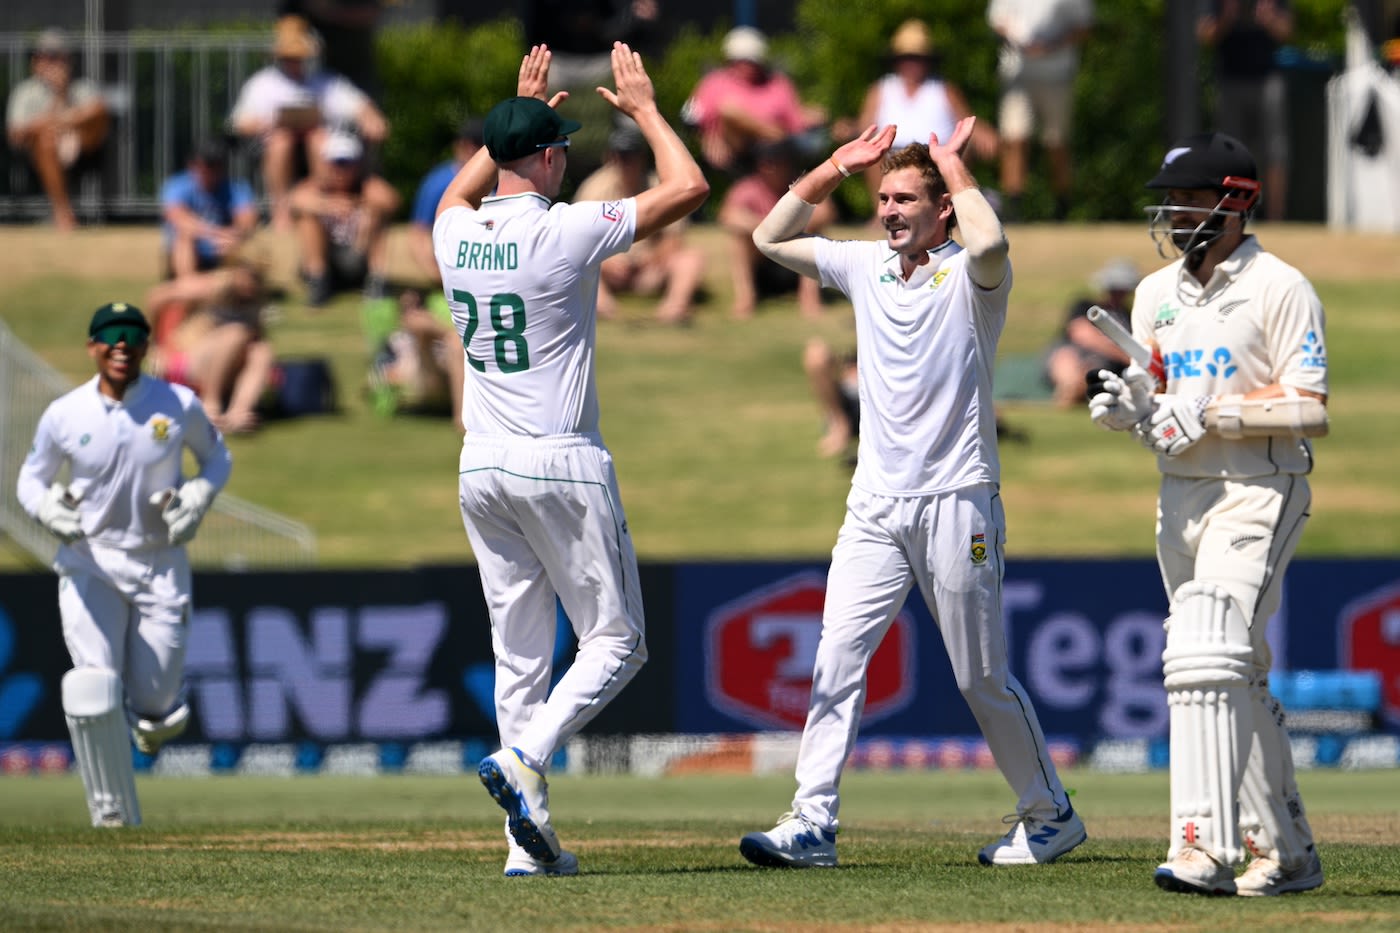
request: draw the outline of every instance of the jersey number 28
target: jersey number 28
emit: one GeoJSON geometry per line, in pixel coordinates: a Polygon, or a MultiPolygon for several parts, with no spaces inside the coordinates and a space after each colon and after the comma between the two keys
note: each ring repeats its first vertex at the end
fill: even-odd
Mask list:
{"type": "MultiPolygon", "coordinates": [[[[529,347],[523,333],[526,325],[525,305],[521,296],[511,293],[499,293],[490,298],[490,321],[494,334],[492,342],[496,366],[503,374],[524,371],[530,367],[529,347]]],[[[469,364],[479,372],[486,372],[486,363],[471,356],[469,344],[482,322],[476,297],[469,292],[453,289],[453,300],[465,306],[468,318],[463,338],[469,364]]]]}

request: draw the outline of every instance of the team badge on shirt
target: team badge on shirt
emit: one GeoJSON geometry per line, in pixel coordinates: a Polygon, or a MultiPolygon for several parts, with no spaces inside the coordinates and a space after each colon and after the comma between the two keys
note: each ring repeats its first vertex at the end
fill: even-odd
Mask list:
{"type": "Polygon", "coordinates": [[[941,269],[934,274],[928,287],[931,290],[938,288],[948,276],[949,272],[945,269],[941,269]]]}
{"type": "Polygon", "coordinates": [[[169,438],[170,419],[163,416],[158,416],[152,419],[151,423],[153,439],[160,442],[166,442],[169,438]]]}
{"type": "Polygon", "coordinates": [[[987,550],[985,540],[985,534],[980,533],[971,535],[970,552],[971,562],[975,565],[980,565],[985,563],[987,558],[987,550]]]}
{"type": "Polygon", "coordinates": [[[1164,302],[1156,311],[1153,322],[1153,328],[1156,330],[1170,326],[1175,323],[1178,309],[1170,304],[1164,302]]]}

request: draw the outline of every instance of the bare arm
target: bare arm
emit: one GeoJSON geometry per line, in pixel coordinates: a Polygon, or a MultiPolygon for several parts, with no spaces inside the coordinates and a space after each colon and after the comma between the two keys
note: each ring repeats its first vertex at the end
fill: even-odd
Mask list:
{"type": "Polygon", "coordinates": [[[601,87],[596,90],[609,104],[635,121],[652,151],[658,183],[636,197],[637,214],[635,239],[639,240],[687,216],[703,203],[709,192],[709,186],[700,168],[685,145],[657,108],[652,82],[643,65],[641,56],[624,43],[615,41],[612,52],[612,67],[617,91],[601,87]]]}

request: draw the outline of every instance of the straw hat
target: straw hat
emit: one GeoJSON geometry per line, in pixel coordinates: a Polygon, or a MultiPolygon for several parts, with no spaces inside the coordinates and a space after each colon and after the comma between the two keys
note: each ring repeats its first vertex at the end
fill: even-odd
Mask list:
{"type": "Polygon", "coordinates": [[[929,28],[923,21],[911,18],[900,25],[893,35],[890,44],[891,54],[896,57],[916,57],[927,58],[933,54],[933,44],[929,28]]]}

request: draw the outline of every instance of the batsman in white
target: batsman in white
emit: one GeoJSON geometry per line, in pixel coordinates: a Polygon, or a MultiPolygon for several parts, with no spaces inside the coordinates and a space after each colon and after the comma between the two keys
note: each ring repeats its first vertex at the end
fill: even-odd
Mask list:
{"type": "Polygon", "coordinates": [[[1164,203],[1150,208],[1152,236],[1164,258],[1180,257],[1143,280],[1136,290],[1131,333],[1144,347],[1156,346],[1162,380],[1135,364],[1120,378],[1101,372],[1102,387],[1091,397],[1091,417],[1104,428],[1130,432],[1155,454],[1162,475],[1157,508],[1157,555],[1170,607],[1163,660],[1170,715],[1171,842],[1167,859],[1154,878],[1165,890],[1209,894],[1271,895],[1308,890],[1323,884],[1323,872],[1297,786],[1283,711],[1267,687],[1271,658],[1264,629],[1281,602],[1283,578],[1309,513],[1312,449],[1307,437],[1326,433],[1327,374],[1323,307],[1305,276],[1264,249],[1245,228],[1260,191],[1254,159],[1237,139],[1208,132],[1177,141],[1147,187],[1164,193],[1164,203]],[[1237,879],[1234,868],[1247,852],[1253,859],[1237,879]]]}
{"type": "Polygon", "coordinates": [[[999,462],[991,382],[996,344],[1005,322],[1012,276],[1005,230],[960,157],[976,123],[970,117],[957,122],[951,139],[891,150],[897,127],[869,128],[795,183],[755,231],[754,241],[766,257],[848,295],[854,307],[858,351],[861,436],[846,516],[833,551],[808,714],[796,768],[798,788],[790,810],[772,830],[744,836],[739,851],[753,863],[766,866],[835,866],[840,776],[858,734],[868,663],[915,583],[941,632],[958,683],[1003,774],[1019,799],[1010,831],[978,853],[986,866],[1048,863],[1083,842],[1087,834],[1058,777],[1031,702],[1009,669],[1001,602],[1005,521],[999,493],[999,462]],[[879,164],[883,170],[876,210],[886,242],[835,241],[802,233],[814,206],[830,195],[845,177],[879,164]],[[950,238],[956,226],[964,245],[950,238]]]}
{"type": "Polygon", "coordinates": [[[617,90],[597,89],[610,105],[636,122],[654,155],[657,184],[633,198],[607,202],[555,203],[565,171],[570,134],[581,127],[553,109],[568,96],[562,92],[546,103],[550,52],[538,45],[523,60],[516,97],[498,103],[484,118],[484,147],[458,172],[439,204],[432,238],[445,292],[466,351],[463,421],[466,431],[460,462],[460,503],[492,621],[496,711],[502,749],[483,761],[478,772],[489,793],[507,812],[508,856],[505,875],[566,875],[578,872],[577,858],[562,849],[550,821],[545,769],[556,751],[614,699],[645,661],[644,620],[635,554],[622,508],[612,458],[601,437],[595,379],[596,303],[601,262],[694,211],[708,195],[708,184],[685,146],[657,109],[653,87],[639,55],[617,42],[610,57],[617,90]],[[557,596],[572,624],[579,645],[572,665],[551,691],[557,596]]]}
{"type": "Polygon", "coordinates": [[[62,678],[61,699],[94,826],[136,826],[142,821],[132,771],[131,742],[150,755],[185,729],[190,711],[184,699],[183,671],[191,600],[191,574],[185,548],[231,472],[231,457],[220,434],[210,423],[195,392],[140,372],[151,330],[142,312],[133,305],[109,302],[91,317],[87,349],[96,367],[95,377],[51,403],[40,418],[33,445],[18,475],[18,499],[24,508],[62,542],[55,559],[63,633],[74,666],[62,678]],[[189,448],[201,468],[198,475],[182,482],[183,449],[189,448]]]}

